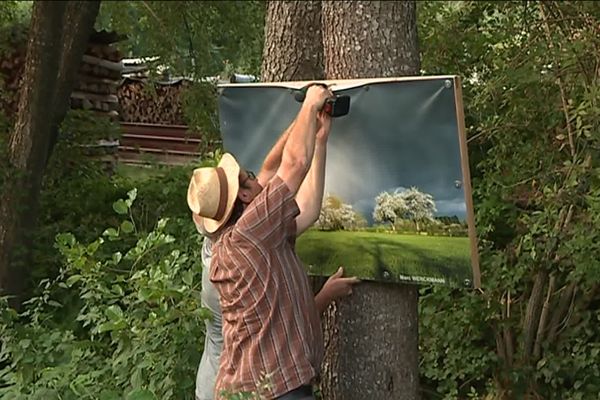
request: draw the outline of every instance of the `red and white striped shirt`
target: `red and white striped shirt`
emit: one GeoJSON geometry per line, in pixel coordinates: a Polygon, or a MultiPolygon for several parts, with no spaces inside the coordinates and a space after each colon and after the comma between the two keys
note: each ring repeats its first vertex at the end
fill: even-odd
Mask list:
{"type": "Polygon", "coordinates": [[[260,383],[270,383],[270,390],[263,394],[270,398],[280,396],[298,387],[309,383],[317,374],[323,355],[323,341],[319,316],[306,273],[295,251],[296,226],[295,219],[300,212],[293,194],[281,178],[276,175],[246,209],[235,225],[225,230],[214,244],[210,278],[219,292],[222,311],[224,341],[215,393],[218,399],[223,390],[230,392],[255,391],[260,383]]]}

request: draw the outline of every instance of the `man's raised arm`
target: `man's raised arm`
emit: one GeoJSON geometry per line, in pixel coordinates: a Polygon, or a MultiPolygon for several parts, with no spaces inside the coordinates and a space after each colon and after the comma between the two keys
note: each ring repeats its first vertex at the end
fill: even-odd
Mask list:
{"type": "Polygon", "coordinates": [[[302,183],[296,196],[296,200],[300,209],[300,213],[296,218],[296,235],[298,236],[315,223],[319,217],[322,205],[325,179],[325,171],[327,142],[331,126],[331,117],[322,111],[318,113],[318,127],[316,135],[315,150],[311,166],[306,177],[302,183]]]}
{"type": "Polygon", "coordinates": [[[308,171],[312,161],[315,146],[317,123],[317,113],[323,106],[325,102],[332,94],[329,90],[317,85],[309,87],[302,106],[295,123],[290,130],[288,138],[283,150],[281,163],[277,171],[277,175],[285,182],[291,192],[295,194],[298,190],[308,171]]]}
{"type": "Polygon", "coordinates": [[[257,177],[259,184],[264,187],[267,184],[277,171],[280,165],[284,147],[287,141],[290,132],[296,121],[296,118],[292,122],[279,138],[266,157],[263,163],[260,171],[257,177]]]}

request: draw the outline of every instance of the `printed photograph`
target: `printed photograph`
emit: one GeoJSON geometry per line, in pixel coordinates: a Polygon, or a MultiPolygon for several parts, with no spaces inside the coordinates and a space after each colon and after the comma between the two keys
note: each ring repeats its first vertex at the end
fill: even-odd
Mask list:
{"type": "MultiPolygon", "coordinates": [[[[328,144],[325,191],[320,217],[314,226],[297,239],[297,251],[310,274],[328,276],[343,266],[347,274],[367,280],[473,287],[477,285],[479,275],[466,148],[462,126],[462,107],[459,82],[454,76],[328,82],[335,95],[350,96],[349,114],[334,118],[328,144]]],[[[309,82],[262,84],[228,84],[220,87],[219,107],[221,128],[225,150],[233,153],[244,168],[258,171],[266,154],[300,109],[301,104],[295,93],[309,82]]]]}

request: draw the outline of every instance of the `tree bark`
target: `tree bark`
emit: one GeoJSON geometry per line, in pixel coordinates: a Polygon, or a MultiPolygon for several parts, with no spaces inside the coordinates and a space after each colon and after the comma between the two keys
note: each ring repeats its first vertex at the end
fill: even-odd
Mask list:
{"type": "Polygon", "coordinates": [[[265,30],[265,40],[263,52],[263,60],[261,68],[261,81],[266,82],[323,79],[324,75],[323,66],[323,49],[321,29],[321,3],[317,1],[268,1],[267,8],[265,30]]]}
{"type": "Polygon", "coordinates": [[[417,36],[416,17],[416,6],[414,1],[354,1],[350,2],[330,1],[323,1],[322,8],[324,55],[326,79],[363,78],[418,75],[420,70],[420,61],[417,36]]]}
{"type": "MultiPolygon", "coordinates": [[[[334,305],[328,310],[325,324],[327,343],[321,386],[323,398],[329,400],[357,400],[370,399],[411,400],[419,398],[418,367],[418,294],[416,286],[370,282],[358,284],[351,297],[334,305]]],[[[355,1],[351,2],[323,1],[322,14],[325,73],[326,79],[343,79],[419,75],[420,63],[416,24],[416,2],[355,1]]]]}
{"type": "Polygon", "coordinates": [[[36,219],[38,197],[46,164],[53,147],[59,126],[68,108],[70,92],[99,8],[99,1],[66,1],[44,2],[34,2],[22,85],[14,128],[10,134],[7,152],[9,173],[0,193],[0,291],[5,294],[16,295],[12,305],[17,305],[27,282],[28,275],[27,250],[28,233],[33,231],[36,219]]]}

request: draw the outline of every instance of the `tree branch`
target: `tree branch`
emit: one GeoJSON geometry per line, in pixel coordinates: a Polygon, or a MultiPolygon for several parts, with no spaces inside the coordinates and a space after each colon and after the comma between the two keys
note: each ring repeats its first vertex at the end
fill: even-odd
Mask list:
{"type": "Polygon", "coordinates": [[[556,278],[554,274],[552,274],[549,281],[547,294],[543,305],[536,336],[534,344],[533,356],[535,360],[539,359],[541,352],[541,343],[544,337],[544,333],[546,329],[546,324],[550,307],[550,301],[553,294],[556,278]]]}
{"type": "Polygon", "coordinates": [[[523,330],[525,338],[523,346],[523,353],[525,358],[529,359],[532,354],[534,340],[536,336],[541,311],[543,290],[548,279],[548,272],[544,270],[540,270],[535,276],[534,283],[527,306],[525,316],[523,323],[523,330]]]}

